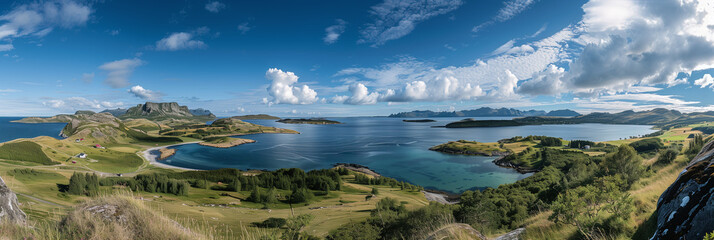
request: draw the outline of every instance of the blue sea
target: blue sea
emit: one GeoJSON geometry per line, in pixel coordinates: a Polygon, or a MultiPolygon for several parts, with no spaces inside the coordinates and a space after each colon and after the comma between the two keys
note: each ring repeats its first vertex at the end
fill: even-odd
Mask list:
{"type": "Polygon", "coordinates": [[[60,139],[59,134],[66,124],[67,123],[42,123],[38,124],[16,123],[10,122],[12,121],[22,119],[22,117],[0,117],[0,142],[4,142],[12,140],[19,138],[31,138],[39,136],[48,136],[60,139]]]}
{"type": "MultiPolygon", "coordinates": [[[[308,170],[332,167],[334,163],[355,163],[365,165],[383,175],[434,189],[457,193],[472,189],[481,189],[507,183],[511,183],[528,176],[506,168],[499,167],[492,163],[493,157],[451,155],[427,150],[433,146],[450,141],[463,139],[484,142],[491,142],[515,136],[544,135],[563,138],[567,140],[587,140],[596,141],[615,140],[654,132],[651,126],[637,125],[582,124],[572,125],[543,125],[489,128],[463,128],[459,129],[435,128],[431,126],[442,126],[450,122],[461,120],[461,118],[434,118],[438,122],[424,123],[408,123],[399,118],[373,117],[356,117],[354,118],[328,118],[344,123],[332,125],[286,124],[278,123],[273,120],[248,120],[257,124],[297,130],[302,134],[264,134],[241,136],[243,138],[255,139],[256,143],[246,144],[226,149],[213,148],[195,144],[176,146],[177,153],[163,162],[175,166],[199,169],[236,168],[241,169],[273,169],[294,167],[308,170]]],[[[510,119],[508,118],[480,118],[484,119],[510,119]]]]}

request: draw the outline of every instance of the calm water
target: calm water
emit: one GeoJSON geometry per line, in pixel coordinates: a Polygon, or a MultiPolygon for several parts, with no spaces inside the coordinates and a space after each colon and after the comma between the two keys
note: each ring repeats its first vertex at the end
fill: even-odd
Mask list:
{"type": "Polygon", "coordinates": [[[67,123],[45,123],[37,124],[15,123],[10,122],[12,121],[22,119],[21,117],[0,117],[0,142],[4,142],[12,140],[19,138],[31,138],[39,136],[49,136],[54,137],[59,139],[60,132],[64,127],[67,123]]]}
{"type": "Polygon", "coordinates": [[[212,148],[194,144],[177,146],[178,153],[164,162],[176,166],[200,169],[235,168],[242,169],[272,169],[296,167],[307,170],[331,167],[335,163],[355,163],[365,165],[384,175],[430,188],[454,192],[461,192],[469,189],[491,187],[506,183],[510,183],[528,176],[509,169],[497,167],[492,163],[493,157],[462,156],[444,154],[427,150],[429,147],[449,141],[463,139],[484,142],[491,142],[515,136],[540,135],[559,137],[569,140],[577,139],[597,141],[613,140],[654,132],[650,126],[632,125],[581,124],[575,125],[548,125],[490,128],[474,128],[458,129],[434,128],[430,126],[441,126],[462,118],[436,118],[438,122],[426,123],[406,123],[397,118],[329,118],[345,123],[335,125],[284,124],[269,120],[252,120],[253,123],[297,130],[302,134],[264,134],[244,136],[258,142],[225,149],[212,148]]]}

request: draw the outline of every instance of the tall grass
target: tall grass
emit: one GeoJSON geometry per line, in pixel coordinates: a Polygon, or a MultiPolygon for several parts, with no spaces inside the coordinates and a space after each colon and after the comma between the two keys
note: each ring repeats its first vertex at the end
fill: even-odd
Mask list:
{"type": "Polygon", "coordinates": [[[96,240],[103,239],[130,240],[136,239],[159,240],[205,240],[214,239],[218,240],[241,239],[253,240],[266,239],[277,239],[276,234],[260,229],[249,231],[246,227],[242,228],[240,233],[234,233],[203,220],[189,219],[172,220],[161,212],[151,209],[135,195],[130,192],[121,192],[114,194],[100,196],[77,205],[64,216],[61,221],[39,221],[31,219],[27,226],[8,224],[0,224],[0,240],[11,239],[40,239],[44,240],[77,239],[96,240]]]}

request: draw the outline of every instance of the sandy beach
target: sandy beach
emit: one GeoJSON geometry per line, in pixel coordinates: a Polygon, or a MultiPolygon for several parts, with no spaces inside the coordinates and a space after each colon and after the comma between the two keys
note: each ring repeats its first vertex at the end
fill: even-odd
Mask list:
{"type": "Polygon", "coordinates": [[[144,151],[143,151],[141,155],[151,164],[158,167],[165,168],[169,168],[187,170],[197,170],[199,169],[195,169],[179,167],[166,164],[163,163],[158,161],[159,155],[157,152],[160,149],[175,146],[190,144],[195,144],[200,142],[201,141],[197,141],[193,142],[188,142],[170,145],[156,147],[150,148],[144,151]]]}

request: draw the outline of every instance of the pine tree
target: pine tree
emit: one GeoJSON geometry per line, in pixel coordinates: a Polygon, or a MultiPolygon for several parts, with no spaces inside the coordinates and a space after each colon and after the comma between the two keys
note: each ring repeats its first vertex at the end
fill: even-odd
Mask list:
{"type": "Polygon", "coordinates": [[[231,184],[231,187],[233,191],[238,192],[241,190],[241,183],[239,179],[237,178],[235,178],[231,184]]]}
{"type": "Polygon", "coordinates": [[[84,193],[85,179],[83,175],[75,172],[70,178],[69,187],[67,192],[70,194],[77,195],[81,195],[84,193]]]}

